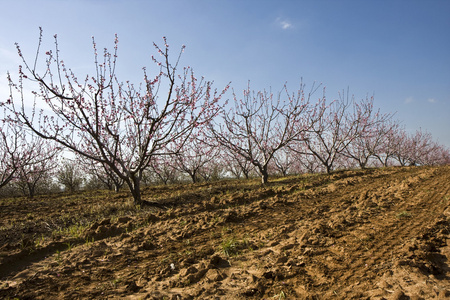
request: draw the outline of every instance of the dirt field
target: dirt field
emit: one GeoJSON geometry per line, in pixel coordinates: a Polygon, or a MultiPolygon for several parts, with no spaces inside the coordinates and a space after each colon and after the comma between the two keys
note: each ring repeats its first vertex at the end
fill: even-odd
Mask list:
{"type": "Polygon", "coordinates": [[[101,191],[70,195],[39,197],[33,201],[25,199],[0,199],[0,299],[282,299],[450,299],[450,167],[428,168],[411,167],[339,172],[328,175],[309,175],[273,179],[265,188],[259,185],[258,180],[150,187],[144,191],[144,198],[164,204],[167,208],[146,207],[141,209],[132,206],[126,192],[117,194],[101,191]]]}

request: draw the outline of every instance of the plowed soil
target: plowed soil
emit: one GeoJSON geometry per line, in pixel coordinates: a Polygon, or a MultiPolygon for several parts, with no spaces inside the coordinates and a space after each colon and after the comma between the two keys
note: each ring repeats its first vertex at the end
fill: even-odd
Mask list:
{"type": "Polygon", "coordinates": [[[144,198],[159,203],[158,207],[133,208],[126,193],[116,194],[99,191],[77,195],[56,195],[29,200],[20,198],[0,200],[0,298],[37,299],[445,299],[450,298],[450,166],[444,167],[416,167],[342,171],[327,175],[306,175],[274,179],[266,186],[259,185],[257,180],[233,180],[199,184],[149,187],[144,190],[144,198]]]}

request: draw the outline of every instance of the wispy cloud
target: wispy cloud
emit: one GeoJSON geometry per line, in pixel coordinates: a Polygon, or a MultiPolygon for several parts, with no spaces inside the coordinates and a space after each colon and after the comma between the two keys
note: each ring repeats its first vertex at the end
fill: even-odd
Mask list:
{"type": "MultiPolygon", "coordinates": [[[[417,101],[412,97],[409,97],[405,98],[403,102],[405,104],[409,104],[414,103],[417,101]]],[[[436,99],[432,98],[430,98],[426,99],[426,102],[429,103],[434,104],[438,102],[436,99]]],[[[423,103],[424,99],[423,101],[422,99],[418,102],[423,103]]]]}
{"type": "Polygon", "coordinates": [[[279,26],[284,30],[292,29],[293,28],[293,24],[288,20],[287,19],[277,18],[277,22],[278,26],[279,26]]]}
{"type": "Polygon", "coordinates": [[[288,29],[292,27],[292,24],[286,21],[282,21],[280,24],[283,30],[284,29],[288,29]]]}

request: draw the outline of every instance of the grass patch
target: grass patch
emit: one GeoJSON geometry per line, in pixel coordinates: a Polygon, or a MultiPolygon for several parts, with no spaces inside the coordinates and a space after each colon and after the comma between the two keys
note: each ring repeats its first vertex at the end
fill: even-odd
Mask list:
{"type": "Polygon", "coordinates": [[[257,248],[257,246],[250,242],[247,238],[242,239],[237,239],[236,237],[232,236],[231,237],[227,237],[223,239],[220,245],[221,250],[227,257],[231,257],[239,255],[242,251],[246,250],[250,250],[251,251],[257,248]]]}
{"type": "Polygon", "coordinates": [[[71,225],[65,228],[61,228],[55,231],[54,231],[53,235],[60,235],[73,238],[79,238],[83,236],[83,234],[85,231],[89,226],[88,225],[74,224],[75,225],[71,225]]]}
{"type": "Polygon", "coordinates": [[[229,257],[232,256],[236,256],[238,253],[238,249],[237,244],[238,246],[238,242],[233,236],[232,238],[228,238],[222,241],[221,246],[222,251],[225,255],[229,257]]]}

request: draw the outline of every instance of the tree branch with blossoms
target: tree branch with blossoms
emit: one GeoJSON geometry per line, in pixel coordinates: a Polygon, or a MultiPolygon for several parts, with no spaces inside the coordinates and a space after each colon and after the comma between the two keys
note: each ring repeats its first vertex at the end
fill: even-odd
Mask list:
{"type": "Polygon", "coordinates": [[[207,125],[220,109],[219,101],[229,86],[220,91],[213,90],[212,82],[196,78],[190,67],[183,68],[179,73],[179,63],[184,45],[173,63],[169,58],[169,46],[163,37],[164,47],[154,46],[160,58],[151,57],[159,70],[152,78],[144,67],[143,82],[137,85],[120,81],[116,75],[116,67],[119,37],[115,37],[113,53],[104,48],[103,54],[99,56],[96,43],[93,38],[95,75],[79,79],[73,71],[67,67],[61,58],[57,36],[54,36],[54,50],[46,51],[43,71],[38,70],[42,40],[41,30],[33,67],[30,67],[22,53],[21,48],[17,45],[18,52],[23,61],[23,66],[19,66],[19,78],[15,80],[8,74],[11,95],[6,104],[9,110],[14,114],[16,121],[42,138],[52,140],[81,156],[106,166],[127,184],[133,197],[135,204],[142,204],[140,185],[144,171],[158,155],[167,155],[167,149],[179,151],[194,129],[207,125]],[[23,86],[25,82],[33,89],[30,98],[34,97],[32,111],[27,110],[25,90],[23,86]],[[36,109],[36,104],[48,106],[48,111],[36,109]],[[167,147],[176,142],[178,147],[167,147]]]}
{"type": "Polygon", "coordinates": [[[297,93],[290,94],[285,84],[275,101],[273,93],[265,91],[250,91],[250,84],[243,93],[242,100],[233,92],[235,107],[228,111],[221,110],[222,123],[209,127],[212,135],[222,147],[240,156],[255,166],[260,173],[263,184],[267,183],[269,175],[268,167],[276,152],[296,140],[301,140],[311,125],[308,122],[308,116],[312,110],[310,102],[310,97],[315,90],[314,86],[310,93],[306,95],[304,91],[305,86],[302,82],[297,93]]]}

